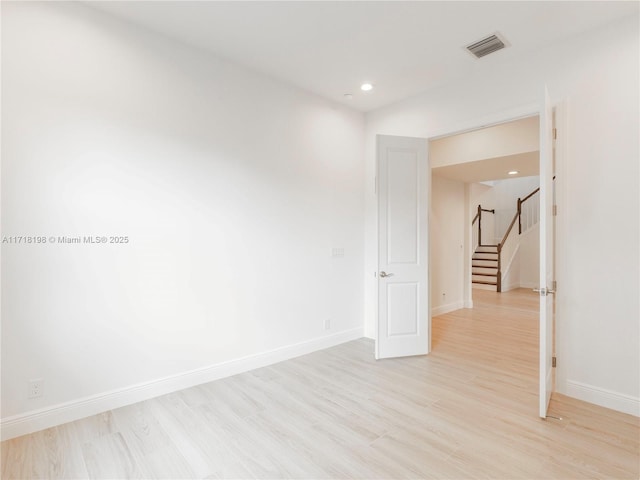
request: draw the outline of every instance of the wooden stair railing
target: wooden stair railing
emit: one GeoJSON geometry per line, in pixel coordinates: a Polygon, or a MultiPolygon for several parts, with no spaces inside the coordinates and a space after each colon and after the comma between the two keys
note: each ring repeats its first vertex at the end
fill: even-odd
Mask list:
{"type": "Polygon", "coordinates": [[[479,204],[477,208],[477,212],[472,222],[472,226],[474,225],[477,220],[478,224],[478,242],[479,246],[483,246],[481,239],[481,228],[482,212],[488,212],[494,214],[495,214],[495,209],[483,209],[479,204]]]}
{"type": "MultiPolygon", "coordinates": [[[[522,234],[522,205],[537,193],[539,192],[540,188],[538,187],[522,199],[518,198],[517,201],[517,210],[504,235],[501,241],[496,245],[497,249],[497,268],[496,289],[497,293],[502,291],[502,257],[502,250],[517,219],[518,222],[518,235],[522,234]]],[[[481,239],[481,226],[482,212],[489,212],[495,215],[495,210],[483,209],[480,204],[478,206],[476,215],[472,221],[472,227],[477,220],[478,224],[478,246],[483,246],[481,239]]]]}

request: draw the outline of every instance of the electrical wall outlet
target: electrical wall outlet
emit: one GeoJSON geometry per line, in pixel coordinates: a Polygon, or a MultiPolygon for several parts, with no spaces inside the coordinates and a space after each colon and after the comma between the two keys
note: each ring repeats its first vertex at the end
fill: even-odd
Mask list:
{"type": "Polygon", "coordinates": [[[41,379],[34,379],[28,381],[28,398],[30,399],[35,398],[42,397],[43,393],[43,388],[44,380],[40,378],[41,379]]]}
{"type": "Polygon", "coordinates": [[[329,318],[324,320],[324,329],[326,330],[330,330],[331,326],[331,319],[329,318]]]}

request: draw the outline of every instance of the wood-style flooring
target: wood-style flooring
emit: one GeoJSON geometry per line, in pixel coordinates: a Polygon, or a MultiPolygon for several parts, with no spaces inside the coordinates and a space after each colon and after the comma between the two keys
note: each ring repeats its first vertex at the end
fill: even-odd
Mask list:
{"type": "Polygon", "coordinates": [[[109,478],[388,478],[482,478],[515,479],[639,478],[639,419],[559,395],[552,397],[550,414],[563,420],[537,418],[537,296],[523,289],[500,294],[478,290],[474,292],[475,308],[459,310],[433,319],[433,352],[427,356],[378,361],[373,358],[373,341],[362,339],[264,368],[108,412],[2,443],[2,479],[109,478]]]}

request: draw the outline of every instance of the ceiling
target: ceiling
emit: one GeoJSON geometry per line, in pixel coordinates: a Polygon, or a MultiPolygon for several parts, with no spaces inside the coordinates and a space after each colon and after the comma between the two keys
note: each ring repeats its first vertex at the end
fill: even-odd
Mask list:
{"type": "Polygon", "coordinates": [[[456,164],[432,169],[433,175],[467,183],[484,182],[494,180],[532,176],[539,175],[539,151],[533,151],[491,158],[471,162],[456,164]],[[513,170],[518,171],[518,175],[508,175],[507,172],[513,170]]]}
{"type": "Polygon", "coordinates": [[[539,117],[536,115],[512,121],[436,139],[429,142],[429,154],[433,175],[467,183],[471,183],[539,175],[539,117]],[[508,171],[518,171],[516,175],[509,175],[508,171]]]}
{"type": "Polygon", "coordinates": [[[477,69],[486,68],[520,57],[549,44],[628,15],[639,14],[639,3],[634,1],[604,1],[568,2],[552,1],[470,2],[444,1],[414,2],[396,1],[310,2],[116,1],[92,1],[85,4],[162,33],[187,44],[205,49],[226,59],[362,111],[368,111],[397,101],[466,75],[477,69]],[[481,59],[474,58],[464,47],[496,31],[500,32],[512,46],[481,59]],[[360,92],[359,86],[364,82],[374,83],[375,87],[371,93],[360,92]],[[354,94],[351,101],[343,96],[348,93],[354,94]]]}

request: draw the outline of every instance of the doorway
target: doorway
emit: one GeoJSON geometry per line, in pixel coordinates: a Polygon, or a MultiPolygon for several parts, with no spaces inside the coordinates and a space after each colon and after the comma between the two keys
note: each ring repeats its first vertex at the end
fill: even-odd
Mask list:
{"type": "MultiPolygon", "coordinates": [[[[383,255],[389,257],[388,240],[390,236],[390,225],[383,214],[394,209],[387,201],[391,197],[381,188],[378,193],[378,236],[379,268],[377,274],[377,288],[376,358],[384,358],[428,353],[431,347],[431,298],[433,284],[429,277],[431,269],[428,264],[433,257],[430,253],[430,235],[416,234],[418,225],[426,222],[428,232],[431,228],[428,210],[411,209],[404,213],[396,208],[395,219],[403,219],[397,225],[404,225],[392,235],[403,244],[402,235],[398,233],[405,229],[415,240],[416,255],[405,263],[419,265],[427,272],[416,281],[389,280],[395,273],[390,269],[399,266],[383,261],[383,255]],[[394,337],[415,337],[419,334],[425,335],[426,341],[422,346],[415,342],[403,342],[414,347],[383,351],[379,348],[394,337]],[[405,303],[402,295],[396,295],[396,300],[389,302],[390,294],[402,292],[416,291],[407,297],[409,308],[390,309],[388,305],[405,303]],[[428,294],[426,302],[418,301],[425,288],[428,294]]],[[[541,184],[541,199],[549,196],[552,157],[547,149],[550,145],[550,109],[537,106],[520,114],[505,118],[496,118],[492,121],[434,135],[426,139],[412,139],[417,147],[412,151],[404,151],[402,143],[407,137],[378,136],[378,157],[377,180],[380,186],[394,174],[387,169],[394,162],[385,162],[384,158],[392,151],[406,159],[410,159],[406,164],[415,164],[414,175],[403,174],[394,178],[405,178],[407,189],[402,189],[400,183],[394,186],[396,201],[408,192],[409,198],[405,198],[398,204],[407,203],[415,207],[426,206],[431,207],[432,184],[430,158],[413,155],[417,150],[429,148],[434,140],[448,136],[472,131],[539,114],[541,129],[540,167],[545,176],[541,184]],[[428,179],[427,186],[421,190],[410,185],[417,180],[418,184],[428,179]],[[384,149],[380,149],[380,142],[386,140],[390,141],[384,149]],[[420,171],[422,165],[427,169],[426,173],[420,171]],[[428,201],[424,204],[425,193],[428,201]]],[[[541,410],[541,416],[545,415],[551,389],[546,381],[550,377],[552,339],[549,335],[552,317],[543,313],[549,310],[540,308],[540,386],[541,410]]],[[[547,277],[546,273],[553,270],[541,266],[547,262],[540,261],[541,282],[540,305],[548,307],[550,289],[545,282],[547,277]]],[[[551,218],[551,203],[547,200],[541,200],[541,224],[546,225],[551,218]]],[[[463,251],[470,246],[470,232],[464,226],[463,242],[456,246],[463,251]]],[[[546,241],[541,249],[541,258],[552,258],[553,250],[549,248],[550,243],[546,241]]],[[[553,233],[549,228],[541,229],[541,240],[544,232],[553,233]]]]}
{"type": "Polygon", "coordinates": [[[501,292],[523,287],[532,288],[539,286],[539,237],[538,233],[539,209],[539,115],[533,115],[523,118],[430,140],[429,149],[432,172],[431,221],[431,288],[432,314],[437,315],[473,305],[473,292],[480,289],[501,292]]]}

